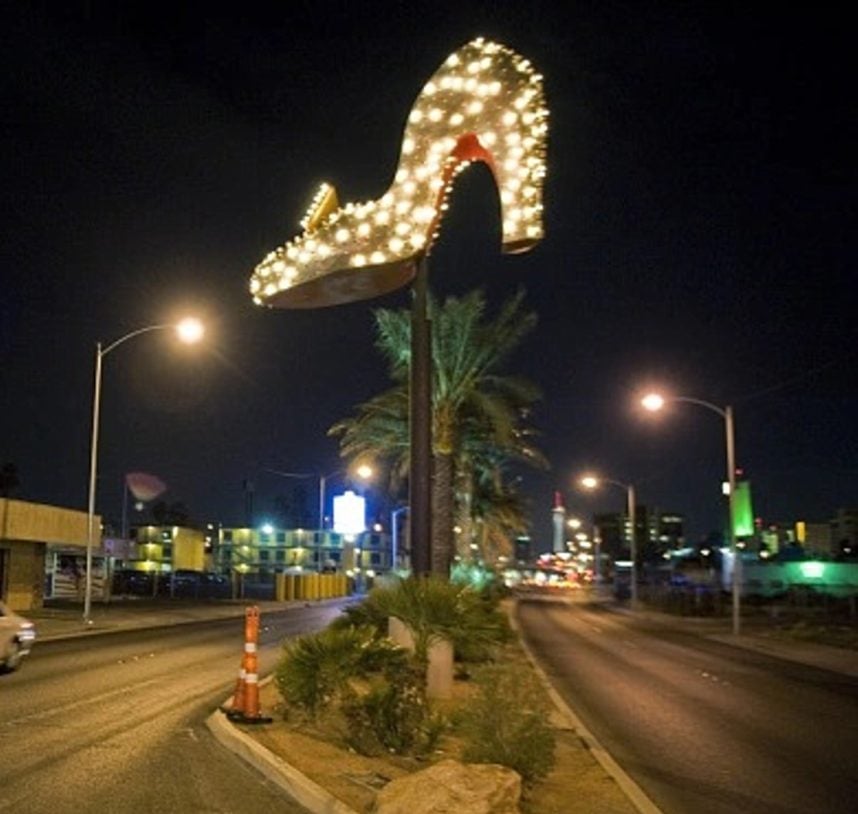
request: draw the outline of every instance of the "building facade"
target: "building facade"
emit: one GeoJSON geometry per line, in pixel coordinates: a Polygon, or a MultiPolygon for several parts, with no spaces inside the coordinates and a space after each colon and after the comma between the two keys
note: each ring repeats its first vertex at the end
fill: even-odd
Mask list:
{"type": "MultiPolygon", "coordinates": [[[[669,512],[638,505],[635,508],[635,540],[639,561],[653,561],[661,559],[664,555],[685,545],[683,516],[675,512],[669,512]]],[[[600,539],[602,555],[614,560],[624,560],[630,558],[629,529],[629,516],[625,513],[606,513],[594,515],[593,521],[600,539]]]]}
{"type": "Polygon", "coordinates": [[[262,527],[220,528],[213,554],[213,570],[223,574],[236,573],[257,575],[261,578],[271,577],[275,573],[290,571],[302,571],[385,572],[392,568],[392,548],[390,536],[385,533],[365,532],[355,535],[346,535],[330,531],[277,528],[266,526],[262,527]]]}
{"type": "MultiPolygon", "coordinates": [[[[58,546],[69,552],[74,561],[75,573],[71,576],[75,581],[76,590],[82,597],[84,572],[79,566],[86,553],[88,513],[71,509],[0,497],[0,598],[13,609],[24,611],[42,606],[45,594],[45,577],[48,565],[49,546],[58,546]]],[[[93,593],[103,590],[103,574],[93,569],[93,593]]],[[[100,529],[100,516],[94,518],[96,530],[100,529]]],[[[95,545],[101,541],[98,533],[95,545]]]]}

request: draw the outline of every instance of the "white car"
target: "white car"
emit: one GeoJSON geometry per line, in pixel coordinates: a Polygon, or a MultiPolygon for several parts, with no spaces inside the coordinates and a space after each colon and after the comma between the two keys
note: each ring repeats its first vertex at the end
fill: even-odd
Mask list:
{"type": "Polygon", "coordinates": [[[36,636],[35,628],[33,623],[8,608],[4,603],[0,602],[0,673],[14,671],[20,664],[23,657],[29,653],[36,636]]]}

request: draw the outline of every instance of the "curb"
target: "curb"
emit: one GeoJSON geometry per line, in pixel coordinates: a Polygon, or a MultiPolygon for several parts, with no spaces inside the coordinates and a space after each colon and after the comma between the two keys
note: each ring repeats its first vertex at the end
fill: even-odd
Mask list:
{"type": "MultiPolygon", "coordinates": [[[[224,712],[218,710],[208,717],[205,722],[207,726],[219,743],[257,770],[269,780],[286,792],[291,798],[314,814],[359,814],[351,808],[282,759],[262,746],[231,723],[224,712]]],[[[260,686],[273,680],[270,676],[261,682],[260,686]]]]}
{"type": "Polygon", "coordinates": [[[580,738],[597,761],[607,773],[617,784],[640,814],[663,814],[662,810],[649,798],[643,790],[620,766],[587,728],[552,685],[548,677],[539,665],[525,641],[516,618],[518,600],[515,599],[509,613],[510,622],[529,661],[558,711],[580,738]]]}

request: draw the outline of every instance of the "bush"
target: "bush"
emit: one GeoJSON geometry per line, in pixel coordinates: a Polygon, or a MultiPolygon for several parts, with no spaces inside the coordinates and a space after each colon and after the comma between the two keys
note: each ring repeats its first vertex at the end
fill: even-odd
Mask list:
{"type": "Polygon", "coordinates": [[[502,594],[492,589],[491,584],[476,594],[476,598],[469,610],[470,618],[468,628],[478,631],[477,635],[468,635],[467,631],[454,641],[456,661],[471,664],[483,663],[493,659],[498,645],[508,643],[515,638],[507,616],[498,606],[502,594]]]}
{"type": "Polygon", "coordinates": [[[280,693],[287,702],[303,709],[313,717],[322,708],[349,694],[351,681],[392,665],[405,665],[408,654],[389,640],[376,638],[374,629],[367,627],[329,628],[320,632],[298,638],[284,644],[284,653],[275,670],[274,679],[280,693]]]}
{"type": "Polygon", "coordinates": [[[343,700],[342,712],[348,724],[346,740],[360,754],[375,755],[384,752],[422,755],[434,748],[443,729],[443,719],[431,714],[419,677],[413,668],[407,665],[391,665],[381,675],[374,678],[369,690],[361,695],[355,694],[343,700]]]}
{"type": "Polygon", "coordinates": [[[466,762],[502,764],[518,772],[525,782],[532,782],[548,774],[553,766],[555,742],[554,733],[548,722],[548,708],[543,689],[530,671],[522,667],[507,665],[489,665],[480,670],[477,679],[478,690],[475,697],[459,717],[459,727],[465,742],[463,758],[466,762]]]}
{"type": "Polygon", "coordinates": [[[382,588],[375,588],[361,603],[348,606],[329,627],[336,629],[345,629],[351,627],[372,627],[378,637],[387,637],[389,616],[396,616],[412,631],[417,647],[417,659],[425,659],[428,648],[434,638],[446,638],[453,642],[456,661],[471,663],[480,663],[491,659],[496,645],[510,641],[513,637],[507,617],[498,607],[502,593],[490,584],[482,590],[476,590],[465,584],[455,583],[439,578],[410,578],[382,588]]]}
{"type": "Polygon", "coordinates": [[[409,629],[414,637],[416,658],[419,664],[425,665],[428,660],[428,648],[434,640],[443,638],[452,642],[457,652],[472,654],[483,658],[495,644],[505,641],[510,636],[506,617],[498,611],[496,604],[468,586],[455,584],[438,577],[420,578],[410,577],[394,586],[373,591],[366,602],[371,604],[373,613],[385,618],[392,616],[399,618],[409,629]]]}
{"type": "Polygon", "coordinates": [[[346,606],[339,617],[335,618],[329,625],[329,629],[346,629],[352,627],[368,627],[373,629],[378,637],[387,636],[388,617],[373,599],[374,592],[371,592],[363,601],[346,606]]]}

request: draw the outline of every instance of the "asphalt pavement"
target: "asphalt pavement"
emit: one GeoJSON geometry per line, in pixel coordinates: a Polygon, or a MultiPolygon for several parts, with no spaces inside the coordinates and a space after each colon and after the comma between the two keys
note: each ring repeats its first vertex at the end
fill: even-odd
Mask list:
{"type": "MultiPolygon", "coordinates": [[[[303,601],[283,602],[243,600],[179,600],[139,598],[119,598],[107,604],[93,604],[89,624],[84,624],[82,604],[73,602],[49,602],[45,608],[25,613],[36,625],[36,649],[40,642],[136,629],[155,628],[210,620],[235,618],[238,625],[248,606],[257,606],[263,615],[268,611],[281,611],[293,606],[311,604],[303,601]]],[[[747,624],[741,636],[731,634],[730,619],[687,619],[638,608],[633,614],[647,624],[694,630],[701,635],[735,646],[758,651],[774,657],[809,665],[858,678],[858,652],[814,643],[774,638],[747,624]]],[[[207,723],[215,736],[226,748],[240,755],[311,811],[344,813],[348,811],[325,791],[262,748],[251,738],[229,722],[221,712],[214,712],[207,723]]],[[[630,614],[630,610],[594,593],[576,592],[565,599],[556,595],[541,597],[550,601],[599,601],[607,612],[630,614]]],[[[626,794],[639,811],[658,811],[644,799],[639,805],[627,789],[626,794]]],[[[614,780],[623,779],[623,773],[617,767],[614,780]]]]}

